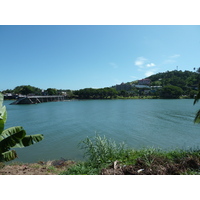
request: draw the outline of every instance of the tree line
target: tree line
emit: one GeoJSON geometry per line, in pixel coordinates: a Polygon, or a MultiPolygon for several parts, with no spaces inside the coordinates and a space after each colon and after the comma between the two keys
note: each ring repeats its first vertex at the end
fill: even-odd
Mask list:
{"type": "Polygon", "coordinates": [[[70,98],[81,99],[105,99],[120,98],[139,97],[150,96],[154,98],[179,98],[180,96],[184,96],[190,98],[194,98],[197,93],[198,84],[200,80],[200,68],[196,72],[186,71],[182,72],[177,70],[164,72],[165,73],[160,73],[147,77],[151,82],[150,87],[145,88],[138,88],[133,85],[137,85],[137,81],[130,82],[126,83],[123,83],[123,87],[119,87],[115,86],[103,88],[96,89],[92,88],[87,88],[74,91],[70,90],[64,90],[60,89],[60,90],[53,88],[49,88],[45,90],[32,86],[28,85],[18,86],[11,90],[7,90],[3,91],[4,94],[7,93],[27,95],[29,94],[38,95],[66,95],[70,98]]]}
{"type": "Polygon", "coordinates": [[[74,97],[80,99],[106,99],[111,98],[109,99],[116,98],[118,94],[119,93],[115,90],[117,89],[109,88],[94,89],[92,88],[84,88],[86,89],[82,89],[80,90],[74,91],[74,97]]]}
{"type": "Polygon", "coordinates": [[[31,94],[34,95],[61,95],[67,93],[71,94],[70,93],[70,90],[66,90],[60,89],[60,90],[53,88],[48,88],[45,90],[40,89],[40,88],[28,85],[21,85],[16,87],[12,90],[13,89],[8,89],[1,92],[4,94],[9,93],[14,94],[31,95],[31,94]]]}

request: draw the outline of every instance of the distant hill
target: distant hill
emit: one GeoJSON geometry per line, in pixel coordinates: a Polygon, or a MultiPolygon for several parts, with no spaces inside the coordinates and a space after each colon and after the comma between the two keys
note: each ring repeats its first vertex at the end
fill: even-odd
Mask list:
{"type": "Polygon", "coordinates": [[[200,73],[188,71],[179,71],[175,70],[173,71],[169,71],[152,75],[141,80],[131,81],[133,82],[122,83],[119,85],[112,86],[112,88],[116,89],[120,95],[125,96],[142,96],[146,95],[151,96],[156,96],[156,98],[178,98],[181,96],[185,98],[194,98],[194,95],[198,94],[197,93],[198,85],[200,81],[200,73]]]}
{"type": "Polygon", "coordinates": [[[151,86],[165,86],[170,85],[177,86],[183,89],[184,90],[188,88],[195,89],[196,89],[200,80],[199,76],[200,76],[198,73],[189,71],[179,71],[175,70],[173,71],[169,71],[152,75],[148,77],[147,78],[151,80],[151,86]]]}
{"type": "MultiPolygon", "coordinates": [[[[200,81],[200,76],[197,72],[185,71],[179,71],[175,70],[173,71],[169,71],[161,73],[158,73],[145,78],[146,79],[150,79],[150,85],[148,86],[162,86],[162,87],[166,86],[171,85],[179,87],[184,90],[188,89],[186,88],[197,89],[198,84],[200,81]]],[[[121,85],[111,86],[119,90],[128,90],[132,89],[132,85],[137,85],[139,81],[140,80],[137,80],[135,81],[124,83],[119,84],[121,85]]]]}

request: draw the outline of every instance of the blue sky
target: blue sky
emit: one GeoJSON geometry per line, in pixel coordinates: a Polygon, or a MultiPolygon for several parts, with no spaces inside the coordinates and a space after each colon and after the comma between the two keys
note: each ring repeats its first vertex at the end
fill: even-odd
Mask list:
{"type": "Polygon", "coordinates": [[[95,88],[100,88],[107,87],[124,82],[128,82],[144,78],[153,74],[178,69],[183,71],[187,70],[192,71],[194,67],[200,67],[200,26],[185,25],[181,26],[175,25],[171,26],[153,25],[95,25],[76,25],[36,26],[18,25],[14,26],[10,25],[0,25],[0,53],[1,81],[0,90],[13,89],[17,86],[22,85],[30,85],[44,89],[51,88],[76,90],[90,87],[95,88]]]}

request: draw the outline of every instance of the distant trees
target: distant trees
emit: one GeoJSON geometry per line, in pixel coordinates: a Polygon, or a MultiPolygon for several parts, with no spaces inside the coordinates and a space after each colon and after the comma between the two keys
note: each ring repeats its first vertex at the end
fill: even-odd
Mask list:
{"type": "Polygon", "coordinates": [[[73,98],[74,94],[73,95],[73,91],[69,90],[60,89],[58,90],[54,88],[48,88],[47,90],[43,90],[39,88],[33,86],[27,85],[20,85],[22,86],[18,86],[13,89],[14,90],[9,89],[2,91],[3,94],[10,93],[14,95],[18,94],[27,95],[40,95],[38,96],[43,95],[66,95],[70,98],[73,98]]]}
{"type": "Polygon", "coordinates": [[[111,88],[96,89],[90,88],[84,88],[86,89],[82,89],[74,92],[74,94],[77,98],[82,99],[99,99],[116,98],[117,96],[117,91],[115,89],[111,88]]]}
{"type": "Polygon", "coordinates": [[[170,85],[168,86],[164,86],[161,91],[160,93],[160,97],[163,98],[168,99],[172,99],[179,98],[181,94],[182,95],[183,94],[183,90],[181,88],[177,86],[170,85]]]}
{"type": "Polygon", "coordinates": [[[189,71],[179,71],[176,70],[172,71],[168,71],[163,73],[159,73],[148,77],[151,81],[151,85],[159,85],[164,87],[165,86],[170,85],[177,86],[183,89],[184,90],[188,87],[194,87],[198,85],[198,73],[189,71]]]}
{"type": "Polygon", "coordinates": [[[89,99],[100,99],[115,98],[119,97],[119,98],[123,97],[127,98],[137,96],[152,96],[152,98],[179,98],[181,94],[186,97],[193,98],[197,93],[197,89],[198,83],[200,79],[200,68],[194,68],[195,72],[187,71],[177,71],[177,70],[160,73],[148,77],[146,77],[152,81],[148,87],[137,87],[138,81],[135,81],[124,83],[110,87],[102,88],[99,89],[87,88],[75,91],[67,90],[58,90],[54,88],[48,88],[47,90],[43,90],[39,88],[28,85],[17,86],[14,90],[7,90],[3,91],[4,95],[6,93],[21,94],[27,95],[31,93],[35,95],[66,95],[67,93],[68,98],[89,99]]]}
{"type": "Polygon", "coordinates": [[[24,86],[21,91],[21,94],[26,95],[27,95],[34,92],[34,91],[33,87],[29,86],[24,86]]]}
{"type": "Polygon", "coordinates": [[[31,94],[31,93],[36,95],[40,95],[42,94],[42,90],[39,88],[33,86],[27,85],[21,85],[23,86],[19,86],[15,87],[12,93],[17,94],[21,94],[26,95],[31,94]]]}
{"type": "Polygon", "coordinates": [[[49,88],[45,91],[47,91],[48,95],[57,95],[58,93],[57,94],[57,89],[51,88],[49,88]]]}

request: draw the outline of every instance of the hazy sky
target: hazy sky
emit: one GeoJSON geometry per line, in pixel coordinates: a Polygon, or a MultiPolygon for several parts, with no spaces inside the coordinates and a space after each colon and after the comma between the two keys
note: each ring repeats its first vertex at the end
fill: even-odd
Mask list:
{"type": "Polygon", "coordinates": [[[176,69],[184,71],[186,70],[193,71],[194,67],[200,67],[200,26],[185,25],[181,26],[143,25],[112,25],[82,25],[84,26],[75,25],[37,26],[27,25],[22,26],[0,25],[0,59],[1,79],[0,90],[13,89],[17,86],[22,85],[30,85],[44,89],[51,88],[76,90],[89,87],[96,88],[108,87],[123,82],[138,80],[159,72],[171,71],[176,69]]]}

